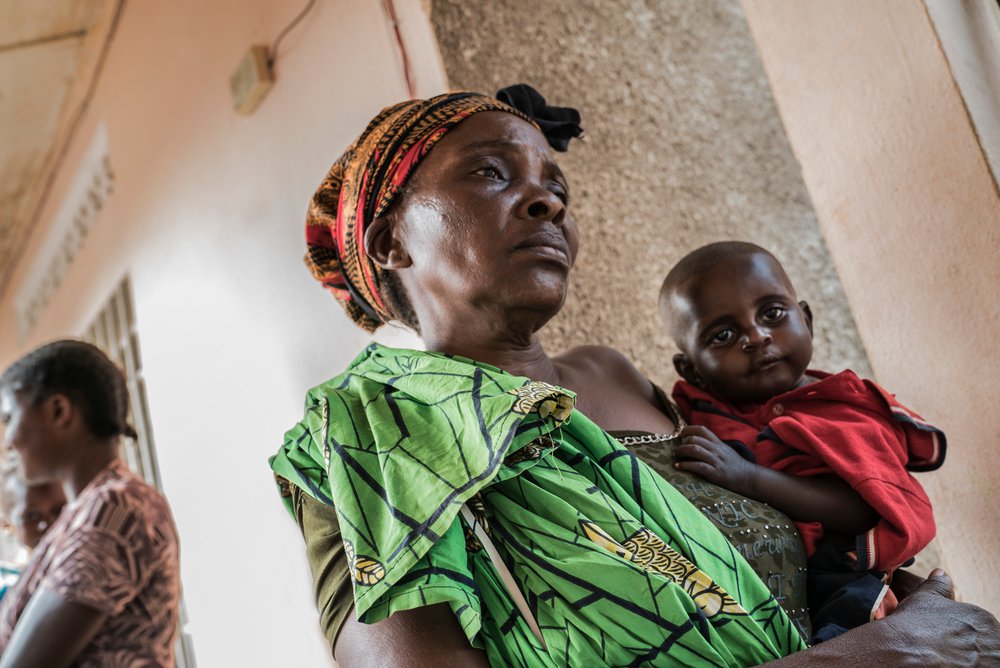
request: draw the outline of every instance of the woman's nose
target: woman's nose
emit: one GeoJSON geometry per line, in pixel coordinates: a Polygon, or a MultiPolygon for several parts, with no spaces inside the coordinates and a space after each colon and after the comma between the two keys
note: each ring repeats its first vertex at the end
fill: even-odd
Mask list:
{"type": "Polygon", "coordinates": [[[539,186],[531,188],[519,205],[519,213],[523,218],[542,221],[550,221],[556,224],[561,224],[566,214],[566,205],[560,196],[550,190],[539,186]]]}

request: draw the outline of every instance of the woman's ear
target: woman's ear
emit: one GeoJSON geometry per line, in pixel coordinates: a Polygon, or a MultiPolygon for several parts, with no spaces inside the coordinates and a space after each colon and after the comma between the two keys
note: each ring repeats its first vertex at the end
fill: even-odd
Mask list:
{"type": "Polygon", "coordinates": [[[799,305],[804,314],[811,337],[812,337],[814,332],[813,327],[813,318],[810,307],[806,301],[804,300],[799,302],[799,305]]]}
{"type": "Polygon", "coordinates": [[[375,264],[384,269],[395,270],[410,266],[412,262],[400,238],[399,229],[391,213],[375,218],[366,230],[363,241],[366,252],[375,264]]]}
{"type": "Polygon", "coordinates": [[[674,367],[678,374],[685,380],[696,387],[704,389],[705,385],[704,381],[687,356],[682,353],[678,353],[673,356],[673,361],[674,367]]]}
{"type": "Polygon", "coordinates": [[[75,411],[74,405],[66,395],[57,393],[49,396],[44,399],[44,413],[54,427],[64,428],[70,424],[73,419],[75,411]]]}

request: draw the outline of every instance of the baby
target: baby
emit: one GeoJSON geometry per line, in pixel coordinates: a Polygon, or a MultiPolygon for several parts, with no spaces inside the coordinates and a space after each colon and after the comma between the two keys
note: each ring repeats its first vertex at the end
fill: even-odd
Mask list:
{"type": "Polygon", "coordinates": [[[660,292],[659,307],[679,350],[673,363],[681,378],[672,395],[691,424],[675,452],[675,466],[781,510],[795,520],[809,556],[808,597],[815,644],[890,612],[897,602],[887,585],[894,569],[908,561],[934,537],[935,527],[930,500],[909,471],[930,471],[942,465],[945,452],[944,434],[904,407],[879,386],[848,371],[834,374],[808,369],[812,354],[812,314],[806,302],[797,300],[795,290],[779,262],[767,251],[747,242],[719,242],[688,253],[667,275],[660,292]]]}

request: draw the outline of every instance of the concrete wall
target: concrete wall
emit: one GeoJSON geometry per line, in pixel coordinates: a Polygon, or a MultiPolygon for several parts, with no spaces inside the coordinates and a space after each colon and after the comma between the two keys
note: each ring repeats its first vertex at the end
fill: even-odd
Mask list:
{"type": "MultiPolygon", "coordinates": [[[[996,250],[1000,241],[1000,195],[942,47],[923,3],[876,0],[813,1],[789,3],[743,0],[791,143],[797,156],[877,378],[905,402],[941,426],[949,435],[948,461],[939,472],[921,477],[934,502],[943,556],[964,598],[1000,611],[1000,583],[994,578],[999,542],[995,520],[1000,506],[1000,414],[994,409],[1000,382],[1000,355],[995,334],[1000,326],[1000,263],[996,250]]],[[[993,107],[992,119],[1000,118],[1000,107],[993,107]]]]}
{"type": "Polygon", "coordinates": [[[785,264],[802,297],[811,303],[817,322],[816,367],[838,370],[849,366],[864,375],[870,372],[842,290],[820,233],[797,163],[788,145],[747,23],[736,0],[663,1],[623,0],[509,0],[487,3],[433,0],[431,14],[451,86],[491,92],[510,83],[531,82],[551,103],[579,107],[587,135],[585,142],[577,143],[559,160],[571,183],[573,210],[581,228],[582,246],[567,307],[543,334],[550,350],[586,343],[604,343],[620,349],[634,359],[651,378],[669,388],[675,379],[670,359],[674,351],[657,318],[656,297],[665,272],[686,252],[711,241],[735,238],[753,241],[771,249],[785,264]]]}
{"type": "MultiPolygon", "coordinates": [[[[282,433],[300,418],[305,389],[340,371],[366,340],[302,266],[305,204],[333,160],[381,107],[407,97],[398,49],[380,0],[323,1],[281,44],[276,84],[253,117],[238,117],[232,111],[227,78],[252,43],[268,44],[305,4],[299,0],[128,2],[97,91],[29,247],[0,300],[0,367],[43,340],[80,333],[123,275],[131,275],[152,423],[166,495],[171,503],[181,537],[182,575],[196,657],[201,666],[324,666],[332,663],[319,635],[301,538],[279,501],[265,460],[281,442],[282,433]],[[100,124],[106,124],[115,187],[29,340],[18,341],[13,304],[34,265],[75,171],[100,124]]],[[[397,0],[418,94],[443,91],[444,83],[430,29],[418,0],[397,0]]]]}

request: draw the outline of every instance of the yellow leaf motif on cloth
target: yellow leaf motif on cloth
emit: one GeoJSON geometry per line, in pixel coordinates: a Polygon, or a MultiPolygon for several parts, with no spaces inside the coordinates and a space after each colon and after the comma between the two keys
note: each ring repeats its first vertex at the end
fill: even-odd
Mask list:
{"type": "Polygon", "coordinates": [[[356,555],[354,546],[352,542],[345,539],[344,543],[345,555],[356,585],[370,586],[376,584],[385,577],[385,568],[381,563],[370,557],[363,555],[356,555]]]}
{"type": "Polygon", "coordinates": [[[525,461],[532,461],[540,459],[545,453],[556,448],[557,444],[552,439],[547,436],[541,436],[518,450],[508,455],[504,460],[504,466],[513,466],[525,461]]]}
{"type": "Polygon", "coordinates": [[[530,381],[523,386],[507,391],[516,396],[517,400],[512,408],[513,412],[526,415],[533,411],[537,411],[542,418],[552,417],[558,424],[565,421],[570,415],[575,405],[575,399],[556,387],[540,381],[530,381]]]}
{"type": "Polygon", "coordinates": [[[622,543],[616,541],[599,526],[591,521],[581,520],[580,525],[584,535],[594,543],[615,554],[638,565],[647,571],[660,574],[668,578],[682,588],[709,618],[723,612],[734,615],[748,615],[742,606],[708,576],[682,555],[668,545],[658,536],[645,528],[640,529],[622,543]]]}

